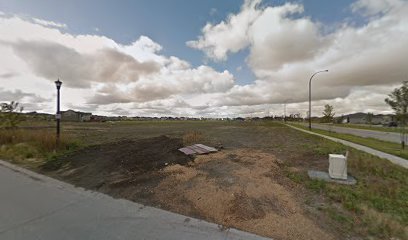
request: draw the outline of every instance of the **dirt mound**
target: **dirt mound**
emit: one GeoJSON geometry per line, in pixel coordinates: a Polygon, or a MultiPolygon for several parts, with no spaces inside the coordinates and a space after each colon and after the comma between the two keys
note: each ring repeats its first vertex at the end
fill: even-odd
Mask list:
{"type": "Polygon", "coordinates": [[[319,227],[302,209],[302,199],[297,199],[291,189],[295,187],[291,181],[285,177],[274,155],[251,149],[242,149],[238,150],[225,150],[214,154],[197,156],[194,162],[186,166],[175,165],[161,170],[168,174],[155,188],[153,197],[163,208],[186,215],[194,216],[229,227],[233,227],[276,239],[288,239],[292,240],[299,239],[334,239],[332,235],[319,227]]]}
{"type": "Polygon", "coordinates": [[[58,170],[57,173],[61,175],[66,179],[75,184],[86,188],[97,189],[105,185],[109,185],[114,184],[118,185],[131,182],[135,183],[149,180],[148,172],[156,172],[166,166],[176,164],[184,165],[191,161],[192,159],[178,151],[178,148],[182,147],[182,139],[178,138],[170,138],[166,136],[159,136],[159,137],[137,140],[126,140],[89,147],[75,152],[56,160],[61,164],[60,169],[56,169],[54,164],[44,165],[43,170],[58,170]]]}

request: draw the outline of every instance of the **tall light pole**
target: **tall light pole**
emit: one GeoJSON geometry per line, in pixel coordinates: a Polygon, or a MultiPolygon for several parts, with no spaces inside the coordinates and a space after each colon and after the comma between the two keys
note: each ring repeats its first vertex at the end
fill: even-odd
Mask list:
{"type": "Polygon", "coordinates": [[[284,121],[286,124],[286,105],[289,100],[293,100],[291,99],[286,99],[284,102],[284,121]]]}
{"type": "Polygon", "coordinates": [[[309,119],[309,130],[311,130],[311,114],[312,116],[311,109],[311,83],[313,78],[316,74],[324,72],[328,72],[328,70],[322,70],[324,71],[319,71],[314,73],[310,78],[309,83],[309,117],[308,115],[309,119]]]}
{"type": "Polygon", "coordinates": [[[57,110],[56,115],[57,125],[56,134],[56,138],[57,148],[60,142],[60,122],[61,118],[60,107],[60,90],[62,83],[59,79],[55,82],[55,83],[57,90],[57,110]]]}

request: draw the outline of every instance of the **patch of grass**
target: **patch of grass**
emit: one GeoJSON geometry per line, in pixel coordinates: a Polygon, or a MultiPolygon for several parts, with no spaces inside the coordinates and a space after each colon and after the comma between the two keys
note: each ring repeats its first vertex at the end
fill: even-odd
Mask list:
{"type": "Polygon", "coordinates": [[[47,159],[49,155],[58,152],[72,151],[81,147],[81,143],[65,135],[62,135],[58,147],[56,140],[55,133],[45,129],[0,129],[0,157],[16,161],[22,161],[25,159],[29,159],[33,158],[42,160],[47,159]]]}
{"type": "MultiPolygon", "coordinates": [[[[339,222],[344,222],[344,226],[349,226],[350,218],[354,222],[351,226],[353,230],[364,236],[370,236],[379,239],[389,239],[393,238],[402,239],[408,239],[408,170],[392,163],[387,160],[376,157],[358,150],[353,149],[331,141],[322,139],[321,143],[313,150],[318,154],[326,154],[338,151],[343,152],[347,149],[351,152],[348,159],[348,173],[356,178],[358,182],[355,186],[342,185],[313,180],[307,178],[302,181],[298,181],[306,187],[316,193],[326,196],[328,201],[332,203],[340,204],[353,218],[348,217],[334,208],[325,211],[331,218],[339,222]]],[[[290,176],[291,179],[297,179],[297,177],[290,176]]],[[[296,172],[290,174],[302,174],[296,172]]]]}
{"type": "Polygon", "coordinates": [[[321,180],[317,180],[313,179],[314,180],[306,181],[306,187],[316,192],[321,192],[325,190],[326,188],[327,183],[326,182],[321,180]]]}
{"type": "Polygon", "coordinates": [[[330,207],[324,208],[325,213],[326,212],[330,218],[342,224],[347,226],[347,229],[352,229],[352,224],[353,226],[354,221],[351,217],[343,213],[342,213],[336,208],[332,206],[328,206],[330,207]]]}
{"type": "MultiPolygon", "coordinates": [[[[316,129],[312,129],[313,132],[333,137],[341,139],[359,144],[387,153],[407,159],[408,159],[408,149],[402,150],[400,144],[396,143],[389,142],[376,139],[360,137],[348,134],[332,132],[324,130],[316,129]]],[[[299,125],[295,125],[295,126],[303,129],[307,129],[306,127],[299,125]]]]}
{"type": "Polygon", "coordinates": [[[364,216],[363,221],[367,228],[368,234],[380,237],[382,239],[397,239],[394,237],[398,237],[400,239],[408,239],[408,229],[407,225],[404,225],[399,222],[394,220],[393,217],[388,214],[381,213],[370,208],[364,208],[364,216]]]}
{"type": "Polygon", "coordinates": [[[0,156],[4,158],[17,160],[21,160],[29,158],[33,158],[39,155],[39,153],[37,149],[33,146],[29,144],[23,143],[17,143],[19,144],[11,145],[1,145],[0,150],[0,156]]]}
{"type": "Polygon", "coordinates": [[[368,130],[386,132],[395,132],[399,133],[401,132],[401,128],[393,127],[387,127],[372,125],[351,124],[350,124],[334,124],[334,126],[339,127],[351,128],[358,129],[368,130]]]}
{"type": "Polygon", "coordinates": [[[306,177],[305,175],[301,174],[298,172],[292,172],[288,167],[284,167],[283,171],[286,176],[293,181],[299,184],[305,181],[306,177]]]}
{"type": "Polygon", "coordinates": [[[318,144],[314,146],[313,150],[316,154],[324,156],[328,156],[328,154],[334,154],[332,153],[341,154],[345,154],[348,148],[346,146],[339,144],[336,143],[332,141],[324,139],[324,140],[320,142],[323,142],[323,144],[318,144]]]}

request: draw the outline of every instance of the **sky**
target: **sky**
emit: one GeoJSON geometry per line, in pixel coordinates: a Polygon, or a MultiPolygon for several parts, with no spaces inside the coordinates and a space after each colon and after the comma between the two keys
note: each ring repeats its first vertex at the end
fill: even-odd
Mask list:
{"type": "Polygon", "coordinates": [[[0,102],[19,101],[27,111],[55,112],[56,92],[54,82],[59,78],[63,83],[61,94],[62,110],[72,109],[104,115],[222,117],[282,115],[285,102],[288,114],[297,113],[306,116],[308,105],[308,82],[311,74],[328,68],[329,72],[316,75],[312,83],[313,115],[321,115],[325,104],[333,105],[337,115],[358,112],[392,113],[384,100],[390,92],[408,78],[408,0],[352,0],[334,1],[312,0],[284,1],[280,0],[204,1],[172,0],[105,1],[0,0],[0,102]]]}

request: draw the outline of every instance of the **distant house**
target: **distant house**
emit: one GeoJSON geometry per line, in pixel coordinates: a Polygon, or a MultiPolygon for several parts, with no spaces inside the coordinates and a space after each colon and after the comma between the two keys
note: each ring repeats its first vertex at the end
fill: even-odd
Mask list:
{"type": "Polygon", "coordinates": [[[385,124],[391,121],[394,121],[395,116],[391,115],[383,115],[381,114],[377,115],[373,115],[371,118],[371,123],[369,120],[368,114],[366,113],[358,112],[360,113],[355,113],[347,115],[342,116],[343,120],[343,123],[360,124],[385,124]]]}
{"type": "Polygon", "coordinates": [[[90,117],[90,121],[97,122],[103,122],[107,121],[108,118],[105,116],[93,115],[90,117]]]}
{"type": "Polygon", "coordinates": [[[77,122],[81,122],[90,121],[91,119],[92,113],[88,113],[77,111],[72,110],[68,110],[66,111],[62,111],[61,114],[61,120],[64,121],[77,122]]]}
{"type": "Polygon", "coordinates": [[[354,124],[363,124],[367,123],[367,116],[368,114],[360,112],[359,113],[355,113],[347,115],[344,117],[348,120],[345,122],[349,123],[354,124]]]}

